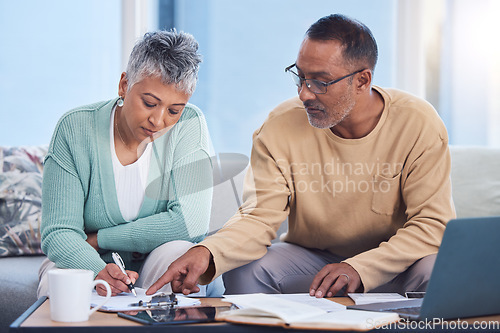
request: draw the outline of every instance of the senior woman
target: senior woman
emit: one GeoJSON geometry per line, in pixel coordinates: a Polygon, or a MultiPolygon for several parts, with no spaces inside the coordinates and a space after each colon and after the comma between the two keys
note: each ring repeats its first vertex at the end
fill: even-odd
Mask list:
{"type": "MultiPolygon", "coordinates": [[[[187,33],[172,31],[160,31],[146,34],[133,48],[126,71],[120,77],[117,98],[71,110],[60,119],[55,129],[44,165],[41,232],[43,252],[49,257],[40,266],[38,296],[48,295],[47,271],[56,268],[76,268],[93,270],[95,278],[104,279],[111,285],[113,295],[129,291],[127,286],[131,281],[138,287],[147,288],[163,274],[169,264],[195,243],[203,239],[208,229],[212,192],[212,167],[210,161],[208,132],[204,116],[198,108],[188,102],[196,86],[200,57],[196,40],[187,33]],[[128,270],[124,275],[112,259],[111,252],[119,252],[128,270]]],[[[200,295],[217,296],[223,293],[222,280],[203,288],[200,295]]]]}

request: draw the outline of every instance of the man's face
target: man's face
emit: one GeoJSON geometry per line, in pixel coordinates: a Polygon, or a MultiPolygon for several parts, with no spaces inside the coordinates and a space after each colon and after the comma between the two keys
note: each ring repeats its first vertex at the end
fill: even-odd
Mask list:
{"type": "MultiPolygon", "coordinates": [[[[327,92],[324,94],[314,94],[304,84],[298,89],[299,97],[303,103],[306,109],[308,118],[311,125],[318,128],[331,128],[340,123],[349,116],[355,105],[355,91],[352,82],[352,78],[348,78],[327,87],[327,92]]],[[[297,70],[300,77],[306,79],[315,79],[326,83],[332,81],[350,73],[350,70],[347,68],[342,55],[342,48],[340,42],[334,40],[324,41],[318,41],[307,38],[303,41],[300,49],[296,63],[297,70]]]]}

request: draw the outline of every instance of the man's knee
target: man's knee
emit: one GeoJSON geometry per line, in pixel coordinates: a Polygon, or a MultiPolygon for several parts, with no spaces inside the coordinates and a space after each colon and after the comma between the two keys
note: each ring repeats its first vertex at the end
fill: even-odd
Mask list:
{"type": "Polygon", "coordinates": [[[276,266],[267,254],[264,257],[240,267],[234,269],[223,274],[224,283],[226,290],[225,294],[259,293],[276,293],[278,292],[275,280],[272,275],[273,266],[276,266]]]}
{"type": "Polygon", "coordinates": [[[432,254],[422,258],[417,261],[406,270],[405,275],[405,280],[403,286],[404,292],[411,291],[426,291],[427,287],[432,271],[436,258],[436,254],[432,254]]]}
{"type": "Polygon", "coordinates": [[[226,286],[226,294],[247,293],[254,293],[258,292],[267,293],[289,293],[306,292],[313,278],[325,263],[321,256],[315,252],[297,245],[286,243],[277,243],[269,247],[267,253],[260,259],[238,268],[224,274],[224,282],[226,286]]]}
{"type": "Polygon", "coordinates": [[[418,260],[408,268],[408,269],[397,276],[393,280],[370,291],[371,292],[377,292],[381,293],[390,292],[397,292],[401,294],[410,291],[425,291],[427,287],[434,264],[436,258],[436,254],[432,254],[418,260]]]}
{"type": "Polygon", "coordinates": [[[430,278],[433,269],[437,254],[432,254],[420,259],[413,264],[409,269],[409,278],[413,275],[418,282],[419,280],[421,285],[424,285],[425,289],[430,278]]]}
{"type": "Polygon", "coordinates": [[[268,284],[268,278],[265,278],[265,268],[260,265],[258,260],[234,269],[223,274],[223,279],[226,290],[226,294],[239,294],[246,293],[267,292],[263,290],[264,286],[268,284]]]}

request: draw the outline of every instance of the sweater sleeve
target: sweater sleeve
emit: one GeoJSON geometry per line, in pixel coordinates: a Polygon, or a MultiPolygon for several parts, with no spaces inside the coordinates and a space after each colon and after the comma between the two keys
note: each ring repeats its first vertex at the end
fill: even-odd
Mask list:
{"type": "MultiPolygon", "coordinates": [[[[84,229],[83,211],[84,207],[84,193],[81,182],[75,169],[71,165],[69,157],[65,163],[61,163],[55,155],[49,151],[45,161],[43,176],[42,219],[41,228],[42,250],[48,257],[52,261],[60,268],[91,269],[96,276],[106,265],[96,250],[86,242],[86,236],[84,229]]],[[[65,146],[56,144],[55,149],[60,152],[62,156],[71,156],[65,146]]]]}
{"type": "Polygon", "coordinates": [[[408,167],[402,171],[401,188],[402,197],[406,205],[407,222],[387,241],[383,242],[376,248],[359,254],[346,260],[361,276],[365,292],[390,281],[400,273],[404,271],[417,260],[431,254],[437,253],[439,248],[446,224],[449,220],[455,217],[454,207],[451,197],[451,182],[450,178],[451,160],[447,139],[441,137],[432,143],[417,145],[410,153],[408,157],[408,167]]]}
{"type": "Polygon", "coordinates": [[[259,137],[258,130],[254,136],[250,167],[246,174],[243,195],[243,203],[239,210],[218,232],[199,243],[208,248],[213,255],[215,272],[213,276],[206,274],[201,277],[202,284],[207,282],[225,272],[258,259],[265,255],[280,226],[287,217],[289,212],[289,201],[290,191],[278,165],[266,145],[259,137]]]}

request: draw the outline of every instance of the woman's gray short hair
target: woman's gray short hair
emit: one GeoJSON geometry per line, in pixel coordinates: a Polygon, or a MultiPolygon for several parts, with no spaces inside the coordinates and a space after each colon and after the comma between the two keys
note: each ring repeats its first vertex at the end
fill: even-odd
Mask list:
{"type": "Polygon", "coordinates": [[[142,39],[136,43],[131,53],[127,66],[126,75],[128,82],[128,91],[136,83],[143,79],[144,77],[155,76],[159,77],[164,84],[175,84],[178,89],[191,95],[195,90],[199,65],[201,61],[201,56],[198,52],[198,43],[191,34],[183,32],[177,32],[175,29],[170,31],[158,31],[146,33],[142,39]]]}

